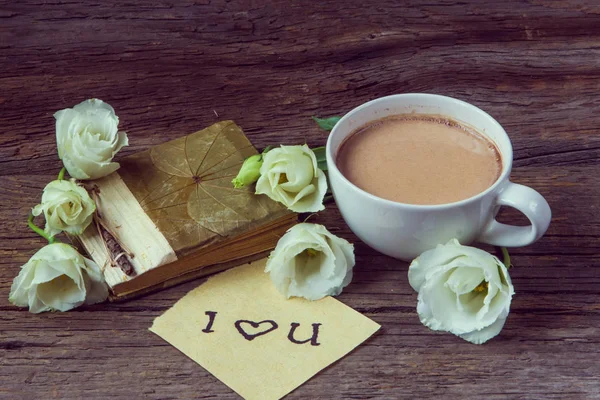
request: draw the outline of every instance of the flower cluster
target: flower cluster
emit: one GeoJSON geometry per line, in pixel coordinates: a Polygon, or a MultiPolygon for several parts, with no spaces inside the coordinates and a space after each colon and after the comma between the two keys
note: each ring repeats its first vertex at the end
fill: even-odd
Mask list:
{"type": "MultiPolygon", "coordinates": [[[[417,312],[422,323],[433,330],[447,331],[473,343],[480,344],[499,334],[508,316],[514,290],[508,271],[510,260],[506,251],[504,263],[494,256],[480,249],[461,245],[457,240],[453,240],[423,253],[410,264],[408,275],[410,284],[418,294],[417,312]]],[[[355,261],[353,244],[332,234],[322,225],[302,223],[295,226],[281,237],[275,249],[269,256],[265,272],[269,273],[275,288],[286,297],[303,297],[309,300],[317,300],[329,295],[338,295],[350,282],[355,261]]],[[[324,161],[324,148],[311,149],[303,146],[282,146],[248,158],[233,181],[234,187],[238,188],[256,183],[256,193],[266,195],[295,212],[316,212],[324,209],[324,198],[327,192],[326,165],[324,161]]],[[[313,118],[322,129],[331,130],[341,117],[333,117],[325,119],[313,118]]]]}
{"type": "MultiPolygon", "coordinates": [[[[9,299],[15,305],[29,308],[30,312],[66,311],[84,304],[92,304],[104,301],[109,293],[99,266],[81,255],[72,247],[57,241],[54,236],[64,231],[75,236],[83,233],[96,217],[96,203],[77,180],[99,179],[120,168],[112,157],[129,142],[126,133],[118,130],[119,120],[111,106],[97,99],[92,99],[55,113],[58,154],[64,165],[57,179],[47,184],[43,191],[41,203],[34,207],[28,221],[33,230],[48,240],[49,244],[41,249],[22,267],[11,288],[9,299]],[[46,222],[44,230],[33,224],[33,218],[43,214],[46,222]],[[72,179],[64,179],[65,169],[72,179]]],[[[499,334],[507,319],[514,290],[508,271],[510,259],[506,250],[504,262],[483,250],[462,245],[454,240],[423,253],[410,264],[408,272],[409,283],[418,294],[417,313],[422,323],[433,330],[450,332],[472,343],[480,344],[499,334]]],[[[277,290],[286,297],[302,297],[309,300],[338,295],[351,282],[355,263],[354,246],[346,240],[334,235],[321,225],[304,222],[296,225],[281,237],[268,259],[265,270],[277,290]]],[[[328,192],[324,147],[312,149],[305,145],[271,147],[246,159],[232,183],[235,189],[254,184],[256,195],[265,195],[297,213],[324,211],[324,201],[328,192]]],[[[340,117],[315,120],[322,129],[331,130],[340,117]]]]}
{"type": "Polygon", "coordinates": [[[31,257],[14,280],[8,299],[17,306],[26,307],[33,313],[48,311],[66,311],[84,304],[92,304],[104,301],[108,295],[108,290],[99,267],[92,261],[82,256],[71,246],[58,242],[54,236],[62,232],[78,236],[92,223],[97,206],[88,193],[75,179],[84,180],[101,178],[119,169],[119,164],[111,161],[115,155],[128,141],[126,133],[118,130],[119,120],[111,106],[97,99],[90,99],[70,108],[55,113],[58,154],[64,165],[57,179],[47,184],[43,191],[41,203],[34,207],[28,221],[31,229],[50,242],[31,257]],[[43,231],[33,223],[33,217],[43,214],[46,223],[43,231]],[[64,179],[65,169],[72,179],[64,179]]]}
{"type": "MultiPolygon", "coordinates": [[[[269,273],[275,288],[286,297],[301,297],[311,300],[317,300],[330,295],[338,295],[350,282],[355,261],[353,244],[332,234],[323,225],[300,223],[292,228],[280,238],[276,247],[269,256],[265,272],[269,273]]],[[[317,212],[325,209],[324,200],[328,190],[324,147],[311,149],[305,144],[292,146],[282,145],[273,149],[269,147],[261,154],[252,156],[245,160],[237,176],[232,182],[235,188],[241,188],[255,183],[255,194],[265,195],[273,200],[281,203],[294,212],[317,212]]],[[[314,119],[319,126],[330,131],[340,118],[334,117],[329,119],[314,119]]]]}

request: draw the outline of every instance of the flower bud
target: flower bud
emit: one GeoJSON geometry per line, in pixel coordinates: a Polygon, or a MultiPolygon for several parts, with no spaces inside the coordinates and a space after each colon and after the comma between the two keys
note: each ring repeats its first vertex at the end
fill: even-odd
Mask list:
{"type": "Polygon", "coordinates": [[[260,175],[260,169],[263,163],[263,158],[262,154],[256,154],[246,159],[243,164],[238,174],[232,181],[233,186],[236,188],[242,188],[255,182],[259,179],[260,175]]]}

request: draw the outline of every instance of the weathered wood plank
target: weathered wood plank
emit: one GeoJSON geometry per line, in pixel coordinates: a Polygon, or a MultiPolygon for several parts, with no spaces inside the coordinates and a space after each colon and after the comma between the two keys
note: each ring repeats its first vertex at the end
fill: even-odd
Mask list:
{"type": "MultiPolygon", "coordinates": [[[[152,320],[200,282],[191,282],[123,304],[96,305],[65,314],[32,315],[7,303],[11,283],[20,266],[44,243],[25,227],[26,213],[35,205],[45,184],[56,176],[61,166],[56,154],[53,112],[93,96],[113,104],[132,143],[120,156],[184,135],[222,119],[235,119],[258,147],[277,143],[323,145],[327,134],[317,129],[309,116],[342,114],[370,99],[399,92],[430,92],[459,97],[486,110],[507,129],[515,150],[513,181],[534,187],[550,201],[554,219],[546,236],[535,245],[510,251],[516,268],[510,271],[517,292],[507,324],[499,337],[482,346],[473,346],[451,335],[435,333],[421,325],[415,311],[416,295],[407,283],[407,264],[381,255],[358,241],[355,279],[339,298],[383,325],[382,330],[361,347],[293,392],[288,398],[449,398],[530,399],[599,398],[600,278],[600,185],[600,134],[600,5],[578,0],[558,1],[380,1],[370,4],[358,1],[286,2],[223,1],[133,2],[117,3],[28,0],[2,3],[0,10],[0,326],[0,398],[120,399],[237,398],[227,387],[147,330],[152,320]]],[[[356,241],[333,204],[313,219],[349,240],[356,241]]],[[[502,211],[503,222],[524,223],[518,212],[502,211]]]]}

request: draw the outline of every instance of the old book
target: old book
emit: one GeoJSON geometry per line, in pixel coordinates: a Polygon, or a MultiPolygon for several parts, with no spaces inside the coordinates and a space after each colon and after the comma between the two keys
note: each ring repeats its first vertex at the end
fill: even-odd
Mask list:
{"type": "Polygon", "coordinates": [[[96,198],[99,219],[77,238],[92,259],[101,266],[112,293],[111,300],[121,300],[166,287],[260,258],[274,248],[278,240],[297,220],[297,215],[264,195],[255,195],[253,187],[234,189],[231,182],[245,159],[257,152],[239,127],[233,121],[223,121],[190,135],[164,143],[120,160],[121,168],[107,177],[93,181],[91,190],[96,198]]]}

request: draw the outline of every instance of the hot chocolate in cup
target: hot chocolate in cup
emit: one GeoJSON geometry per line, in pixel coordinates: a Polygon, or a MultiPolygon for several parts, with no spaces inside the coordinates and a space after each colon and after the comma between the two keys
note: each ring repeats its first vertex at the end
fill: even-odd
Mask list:
{"type": "Polygon", "coordinates": [[[476,241],[499,246],[514,247],[525,246],[538,240],[547,230],[551,217],[551,211],[545,199],[534,189],[510,182],[513,154],[510,140],[501,125],[485,112],[468,103],[445,96],[426,94],[400,94],[377,99],[364,104],[347,113],[335,126],[329,136],[326,151],[330,183],[337,204],[344,219],[352,231],[368,245],[387,255],[409,261],[425,251],[456,237],[463,245],[476,241]],[[521,211],[530,221],[530,226],[513,226],[496,222],[495,217],[501,206],[509,206],[521,211]],[[390,171],[390,159],[395,153],[393,145],[398,150],[405,150],[405,159],[399,160],[400,170],[390,171]],[[474,152],[460,153],[462,146],[471,150],[473,146],[485,149],[485,143],[490,145],[490,155],[479,159],[474,152]],[[369,168],[361,170],[359,150],[374,152],[369,168]],[[433,163],[427,161],[425,155],[437,161],[446,156],[448,160],[436,164],[449,166],[429,175],[433,163]],[[433,126],[434,133],[428,131],[427,121],[451,125],[444,129],[433,126]],[[497,171],[493,171],[494,153],[496,157],[497,171]],[[406,142],[406,148],[397,147],[406,142]],[[421,157],[419,151],[425,151],[421,157]]]}

